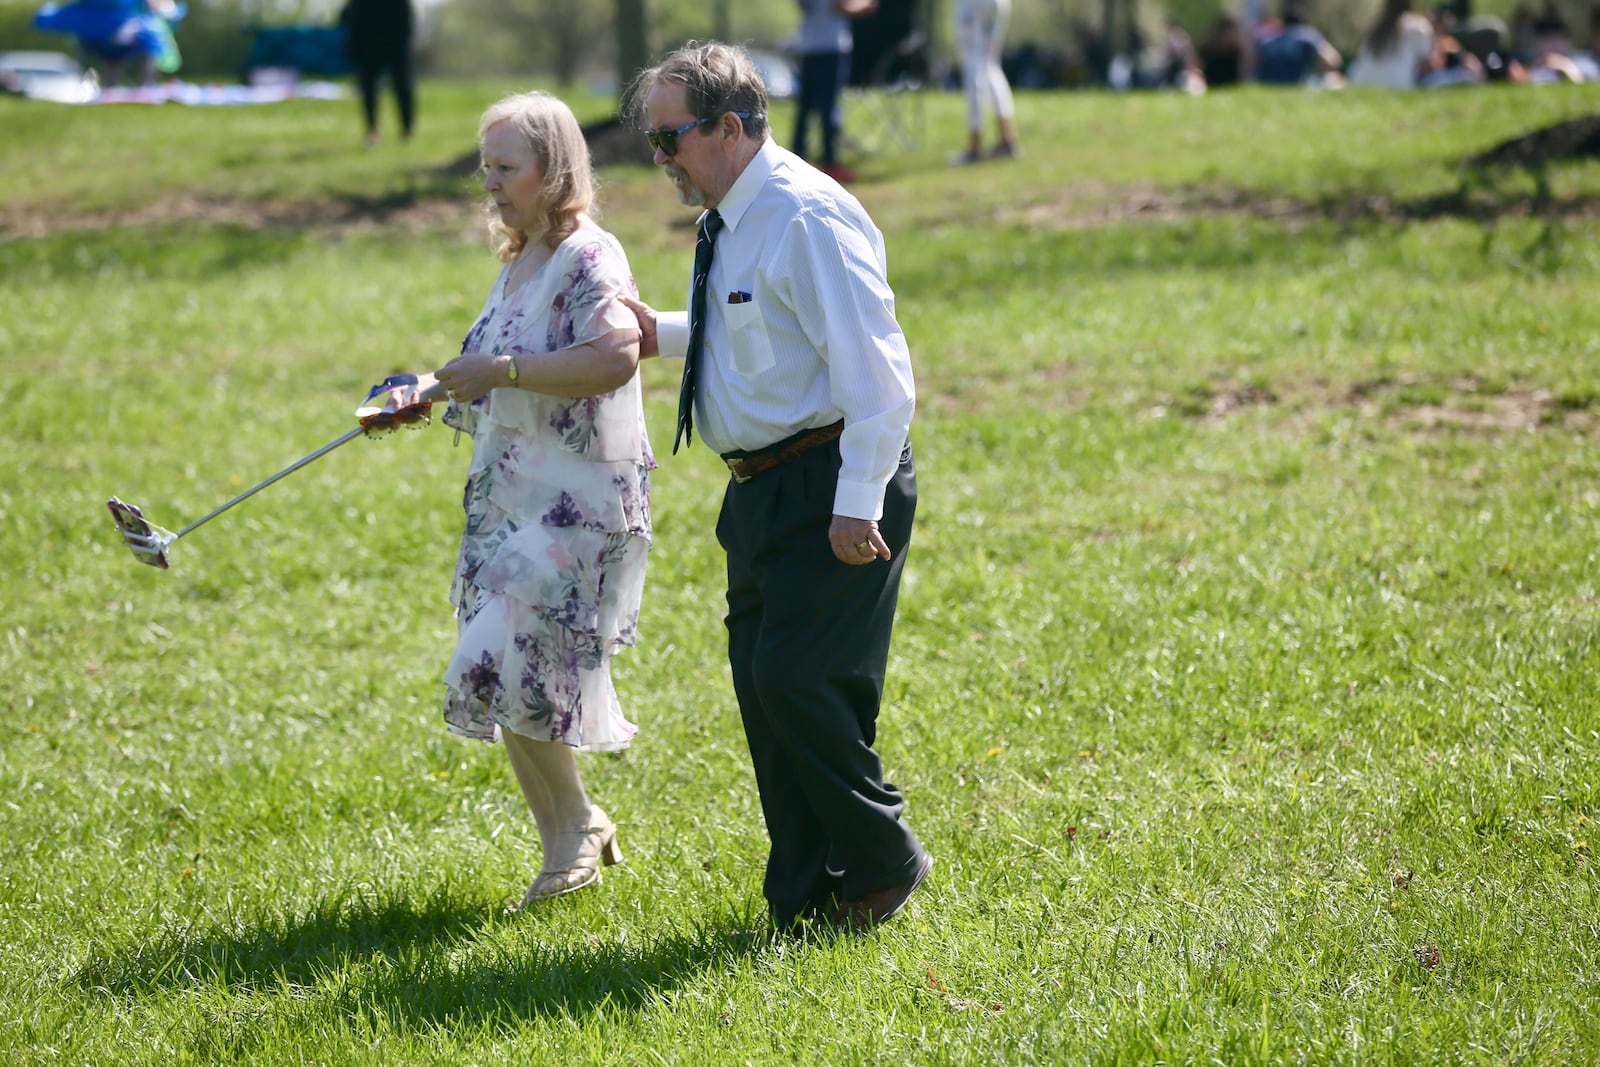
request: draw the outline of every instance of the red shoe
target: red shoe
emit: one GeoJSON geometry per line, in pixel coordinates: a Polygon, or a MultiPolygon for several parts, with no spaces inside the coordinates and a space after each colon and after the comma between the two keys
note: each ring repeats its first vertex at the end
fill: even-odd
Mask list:
{"type": "Polygon", "coordinates": [[[859,178],[855,172],[837,163],[819,164],[818,169],[831,178],[842,184],[854,182],[859,178]]]}

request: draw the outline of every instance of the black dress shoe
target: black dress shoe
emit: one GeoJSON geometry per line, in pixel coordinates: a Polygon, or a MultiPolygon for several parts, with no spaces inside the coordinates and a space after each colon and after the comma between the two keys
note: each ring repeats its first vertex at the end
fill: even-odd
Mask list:
{"type": "Polygon", "coordinates": [[[906,883],[870,893],[841,903],[833,918],[834,925],[860,930],[869,929],[889,920],[902,911],[912,895],[928,875],[933,864],[932,857],[924,852],[911,879],[906,883]]]}

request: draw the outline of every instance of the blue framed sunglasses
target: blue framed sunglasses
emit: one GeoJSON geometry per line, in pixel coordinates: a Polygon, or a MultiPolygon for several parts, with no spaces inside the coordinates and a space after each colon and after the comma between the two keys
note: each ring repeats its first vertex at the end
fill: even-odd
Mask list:
{"type": "MultiPolygon", "coordinates": [[[[718,121],[722,115],[729,112],[720,112],[690,122],[675,129],[646,129],[643,134],[652,148],[659,150],[667,156],[675,156],[679,136],[696,128],[718,121]]],[[[751,117],[750,112],[731,112],[741,119],[748,121],[751,117]]]]}

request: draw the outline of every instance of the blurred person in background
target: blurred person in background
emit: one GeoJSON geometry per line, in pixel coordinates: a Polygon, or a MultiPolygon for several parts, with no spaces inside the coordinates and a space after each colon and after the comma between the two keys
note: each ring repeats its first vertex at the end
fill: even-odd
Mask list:
{"type": "Polygon", "coordinates": [[[1192,95],[1202,95],[1207,89],[1201,61],[1194,43],[1186,31],[1176,23],[1168,23],[1162,42],[1156,53],[1157,62],[1150,74],[1152,87],[1174,89],[1192,95]]]}
{"type": "Polygon", "coordinates": [[[1494,15],[1473,15],[1458,23],[1449,7],[1441,5],[1432,12],[1439,61],[1422,82],[1426,86],[1455,84],[1464,81],[1524,83],[1527,79],[1526,70],[1512,53],[1509,34],[1505,21],[1494,15]],[[1449,46],[1453,43],[1460,46],[1452,52],[1449,46]]]}
{"type": "Polygon", "coordinates": [[[114,87],[125,83],[144,88],[155,85],[160,74],[174,75],[183,63],[173,32],[187,14],[187,6],[171,0],[77,0],[68,4],[45,3],[33,17],[32,28],[46,32],[69,34],[75,38],[82,63],[97,69],[101,86],[114,87]]]}
{"type": "Polygon", "coordinates": [[[387,76],[399,109],[402,139],[410,140],[415,122],[414,76],[412,54],[415,18],[410,0],[346,0],[339,19],[346,36],[345,57],[355,71],[362,101],[367,144],[370,148],[379,142],[378,117],[380,80],[387,76]]]}
{"type": "Polygon", "coordinates": [[[1383,6],[1361,45],[1348,71],[1348,82],[1352,86],[1402,90],[1415,88],[1437,63],[1434,28],[1429,19],[1413,10],[1413,0],[1384,0],[1383,6]]]}
{"type": "Polygon", "coordinates": [[[1337,89],[1342,83],[1342,57],[1320,32],[1309,23],[1304,0],[1285,0],[1280,24],[1263,23],[1253,46],[1253,80],[1268,85],[1298,86],[1303,85],[1337,89]]]}
{"type": "Polygon", "coordinates": [[[1555,6],[1549,3],[1543,13],[1525,21],[1519,46],[1530,84],[1580,83],[1585,80],[1583,68],[1574,58],[1576,51],[1568,27],[1555,6]]]}
{"type": "Polygon", "coordinates": [[[799,61],[797,105],[793,152],[808,160],[808,133],[814,119],[820,130],[821,153],[814,163],[824,172],[839,182],[855,181],[855,174],[840,164],[838,154],[842,123],[841,94],[849,76],[853,38],[850,20],[870,14],[876,7],[876,0],[797,0],[802,14],[796,49],[799,61]]]}
{"type": "Polygon", "coordinates": [[[1490,80],[1487,70],[1482,60],[1453,37],[1437,37],[1429,70],[1419,79],[1418,84],[1421,88],[1432,89],[1480,85],[1490,80]]]}
{"type": "Polygon", "coordinates": [[[1246,36],[1239,16],[1223,10],[1215,18],[1196,43],[1196,52],[1203,81],[1208,88],[1236,85],[1242,80],[1247,55],[1246,36]]]}
{"type": "Polygon", "coordinates": [[[954,14],[958,42],[962,85],[965,94],[968,136],[967,148],[952,159],[956,164],[970,164],[985,158],[1011,158],[1018,152],[1013,95],[1000,61],[1011,7],[1010,0],[955,0],[954,14]],[[985,111],[992,113],[996,125],[997,141],[992,151],[985,155],[982,145],[985,111]]]}

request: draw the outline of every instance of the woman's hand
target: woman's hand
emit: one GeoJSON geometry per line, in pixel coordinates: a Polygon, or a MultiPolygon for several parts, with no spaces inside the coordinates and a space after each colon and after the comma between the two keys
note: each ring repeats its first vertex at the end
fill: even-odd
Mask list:
{"type": "Polygon", "coordinates": [[[512,386],[507,367],[514,356],[468,353],[457,357],[435,372],[438,383],[443,387],[448,398],[462,404],[468,404],[486,395],[493,389],[512,386]]]}
{"type": "Polygon", "coordinates": [[[403,373],[389,376],[381,383],[372,387],[362,405],[357,410],[357,418],[381,412],[397,412],[417,405],[438,401],[444,399],[444,391],[430,373],[414,374],[403,373]]]}

